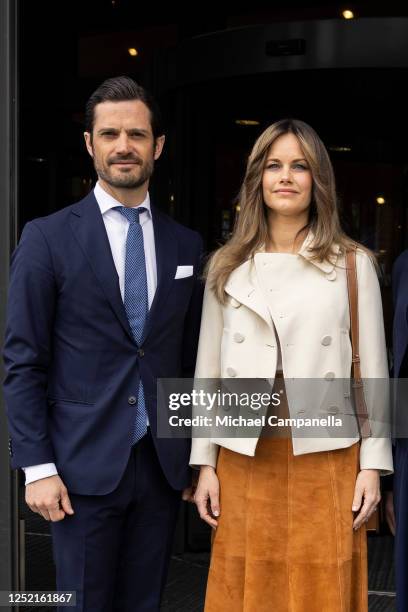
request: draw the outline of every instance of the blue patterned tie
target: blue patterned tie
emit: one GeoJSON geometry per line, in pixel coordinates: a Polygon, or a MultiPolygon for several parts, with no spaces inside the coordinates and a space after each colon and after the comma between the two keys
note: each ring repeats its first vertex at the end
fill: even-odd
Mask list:
{"type": "MultiPolygon", "coordinates": [[[[141,344],[145,322],[148,312],[148,293],[143,236],[139,215],[148,209],[141,207],[134,208],[120,207],[115,207],[129,222],[126,244],[125,269],[124,296],[124,305],[133,336],[137,344],[141,344]]],[[[143,386],[140,379],[135,425],[132,440],[133,445],[137,442],[147,433],[147,416],[143,386]]]]}

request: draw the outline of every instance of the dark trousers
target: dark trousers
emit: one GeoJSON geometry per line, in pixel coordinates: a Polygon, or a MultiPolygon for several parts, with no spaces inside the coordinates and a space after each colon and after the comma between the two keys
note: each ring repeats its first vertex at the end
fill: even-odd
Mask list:
{"type": "Polygon", "coordinates": [[[134,446],[127,467],[117,488],[107,495],[97,496],[69,495],[75,514],[51,525],[57,577],[57,590],[76,590],[77,603],[75,607],[57,609],[85,612],[158,612],[160,605],[160,600],[166,577],[181,494],[170,487],[160,467],[150,432],[134,446]]]}
{"type": "Polygon", "coordinates": [[[398,612],[407,612],[408,608],[408,583],[407,579],[408,571],[408,439],[397,439],[394,460],[395,464],[394,487],[394,499],[396,519],[395,560],[396,588],[397,592],[397,606],[396,608],[398,612]]]}

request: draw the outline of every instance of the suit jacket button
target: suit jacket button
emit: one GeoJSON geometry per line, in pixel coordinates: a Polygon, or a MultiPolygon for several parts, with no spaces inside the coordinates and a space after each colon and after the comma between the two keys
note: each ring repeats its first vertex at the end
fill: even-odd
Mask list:
{"type": "Polygon", "coordinates": [[[129,396],[128,400],[128,404],[131,405],[135,405],[137,402],[137,398],[134,396],[129,396]]]}
{"type": "Polygon", "coordinates": [[[137,351],[137,355],[141,358],[144,357],[145,353],[143,348],[139,348],[137,351]]]}
{"type": "Polygon", "coordinates": [[[245,336],[243,334],[236,332],[233,337],[234,341],[238,343],[242,343],[245,339],[245,336]]]}
{"type": "Polygon", "coordinates": [[[330,345],[332,340],[331,336],[327,335],[322,338],[321,343],[322,345],[326,346],[330,345]]]}
{"type": "Polygon", "coordinates": [[[233,377],[235,377],[237,373],[234,368],[229,367],[228,366],[227,371],[228,376],[233,377]]]}

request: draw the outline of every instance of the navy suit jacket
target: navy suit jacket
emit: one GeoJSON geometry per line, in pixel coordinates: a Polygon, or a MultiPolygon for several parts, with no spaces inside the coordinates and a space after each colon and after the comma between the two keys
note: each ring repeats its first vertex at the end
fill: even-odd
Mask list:
{"type": "Polygon", "coordinates": [[[405,358],[408,342],[408,250],[405,250],[397,259],[393,268],[393,291],[394,313],[393,340],[394,363],[393,374],[395,378],[407,375],[406,369],[405,358]]]}
{"type": "Polygon", "coordinates": [[[138,346],[133,338],[120,293],[118,277],[100,209],[92,192],[81,201],[51,215],[27,223],[12,258],[4,355],[6,372],[4,388],[9,425],[11,464],[13,468],[54,462],[69,492],[87,495],[107,494],[117,486],[128,462],[140,376],[143,382],[149,420],[159,460],[168,482],[177,490],[189,485],[190,475],[188,465],[190,441],[156,437],[156,378],[193,377],[201,314],[202,286],[199,276],[201,270],[202,242],[199,234],[179,224],[152,206],[158,277],[158,286],[147,320],[142,343],[138,346]],[[194,265],[194,276],[175,280],[177,265],[194,265]]]}

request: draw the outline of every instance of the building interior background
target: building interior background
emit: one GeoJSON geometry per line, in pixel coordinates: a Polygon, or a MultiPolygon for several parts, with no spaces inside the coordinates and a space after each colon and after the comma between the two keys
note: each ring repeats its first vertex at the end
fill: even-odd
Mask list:
{"type": "MultiPolygon", "coordinates": [[[[392,322],[391,269],[398,254],[407,247],[408,162],[405,84],[408,79],[408,63],[386,67],[379,56],[366,67],[301,68],[289,70],[246,70],[223,61],[223,43],[233,33],[242,36],[243,45],[252,43],[246,33],[260,26],[285,24],[331,22],[333,37],[351,10],[355,20],[408,18],[407,2],[311,2],[288,1],[186,5],[137,3],[130,0],[72,0],[68,2],[22,2],[19,18],[19,169],[18,232],[32,218],[48,214],[80,199],[93,187],[95,175],[83,142],[84,105],[91,92],[106,78],[124,73],[152,90],[163,110],[167,137],[165,153],[156,166],[151,193],[157,206],[203,235],[208,253],[228,237],[238,211],[237,194],[248,154],[255,139],[268,124],[283,117],[297,117],[313,125],[327,146],[336,172],[342,221],[347,232],[377,253],[382,273],[381,281],[388,341],[392,322]],[[221,70],[210,73],[206,61],[217,62],[217,53],[221,70]],[[188,58],[191,49],[195,49],[194,62],[188,58]]],[[[201,611],[210,542],[209,530],[198,519],[194,508],[184,506],[175,540],[173,560],[163,610],[201,611]]],[[[25,523],[25,589],[55,588],[49,527],[25,508],[23,486],[21,482],[20,516],[25,523]]],[[[392,539],[383,519],[377,533],[370,535],[370,610],[393,610],[392,539]]]]}

